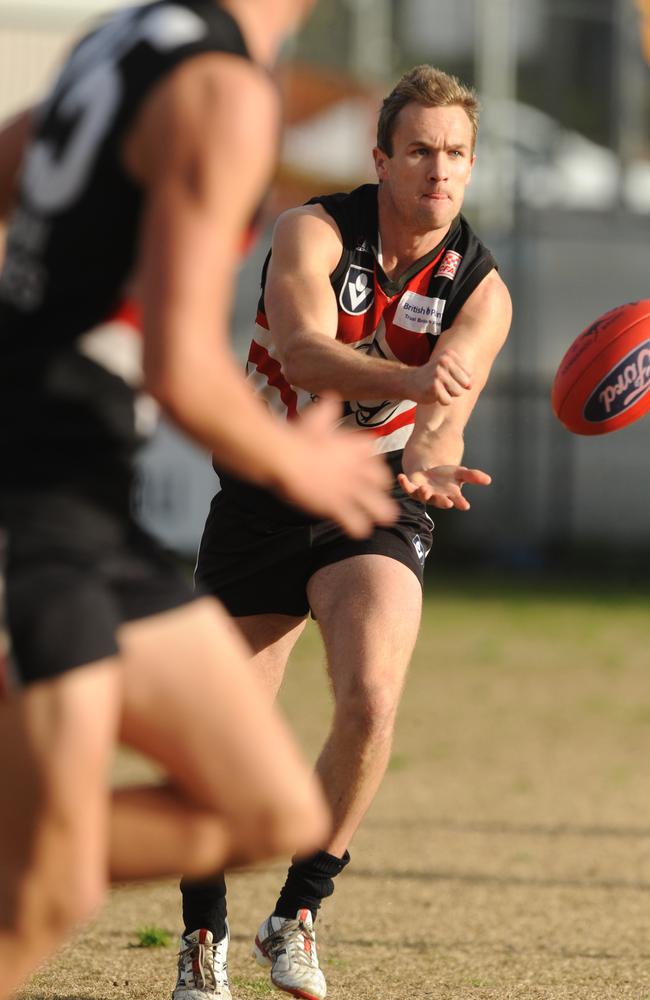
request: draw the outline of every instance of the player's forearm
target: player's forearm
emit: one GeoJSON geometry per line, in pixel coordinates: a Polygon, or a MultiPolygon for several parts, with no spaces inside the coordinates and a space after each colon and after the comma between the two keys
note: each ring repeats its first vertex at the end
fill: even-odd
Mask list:
{"type": "Polygon", "coordinates": [[[291,384],[312,393],[317,394],[327,391],[336,391],[343,399],[411,399],[413,375],[414,369],[402,363],[366,355],[362,350],[356,350],[350,345],[319,335],[302,335],[289,341],[281,355],[283,371],[291,384]]]}
{"type": "Polygon", "coordinates": [[[222,352],[215,351],[214,358],[198,357],[192,362],[186,355],[167,377],[158,377],[148,388],[174,422],[195,441],[214,454],[219,464],[238,476],[283,493],[295,472],[299,459],[294,453],[296,449],[291,428],[270,414],[259,400],[254,397],[234,359],[222,352]]]}
{"type": "Polygon", "coordinates": [[[460,464],[464,453],[464,439],[462,431],[456,427],[443,424],[439,428],[433,429],[416,427],[405,448],[402,463],[404,471],[407,475],[416,471],[443,466],[460,464]]]}

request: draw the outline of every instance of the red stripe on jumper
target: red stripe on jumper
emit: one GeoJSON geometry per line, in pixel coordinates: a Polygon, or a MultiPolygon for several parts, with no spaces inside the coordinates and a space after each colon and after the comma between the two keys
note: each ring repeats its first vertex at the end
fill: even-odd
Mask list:
{"type": "Polygon", "coordinates": [[[267,350],[252,339],[249,354],[249,361],[255,364],[257,370],[267,378],[269,384],[279,390],[281,398],[287,408],[289,420],[295,418],[297,414],[297,395],[283,375],[279,362],[271,358],[267,350]]]}
{"type": "Polygon", "coordinates": [[[265,314],[262,310],[258,309],[256,316],[256,324],[266,330],[269,330],[269,326],[268,321],[265,314]]]}
{"type": "Polygon", "coordinates": [[[141,332],[143,323],[142,308],[140,304],[132,299],[125,299],[118,308],[107,317],[108,321],[115,322],[121,322],[131,327],[137,332],[141,332]]]}
{"type": "Polygon", "coordinates": [[[374,436],[381,437],[386,436],[394,431],[414,422],[417,407],[415,406],[410,409],[400,414],[380,427],[373,430],[374,436]]]}

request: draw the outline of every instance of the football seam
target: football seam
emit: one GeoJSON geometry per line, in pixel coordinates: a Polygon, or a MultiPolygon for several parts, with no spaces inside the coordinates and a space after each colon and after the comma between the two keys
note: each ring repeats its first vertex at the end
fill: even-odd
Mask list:
{"type": "MultiPolygon", "coordinates": [[[[571,393],[579,380],[588,373],[593,364],[598,360],[602,353],[602,351],[592,359],[588,366],[584,368],[579,372],[566,391],[557,413],[558,419],[562,422],[562,418],[563,410],[571,393]]],[[[634,329],[636,325],[650,319],[650,310],[645,314],[637,318],[633,322],[618,333],[614,339],[608,342],[608,346],[615,343],[622,336],[634,329]]]]}

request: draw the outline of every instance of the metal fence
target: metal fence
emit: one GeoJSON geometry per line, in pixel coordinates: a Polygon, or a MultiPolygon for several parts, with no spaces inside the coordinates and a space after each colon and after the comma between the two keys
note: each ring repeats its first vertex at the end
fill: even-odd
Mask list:
{"type": "MultiPolygon", "coordinates": [[[[490,489],[471,491],[472,513],[438,512],[438,528],[453,546],[506,565],[538,566],[564,552],[626,553],[627,560],[650,552],[650,426],[646,419],[612,435],[590,438],[571,436],[556,420],[549,405],[552,375],[571,340],[601,313],[623,302],[650,296],[649,219],[627,214],[536,211],[519,207],[517,237],[483,237],[494,252],[515,304],[513,329],[467,428],[465,463],[483,468],[494,477],[490,489]]],[[[142,503],[147,520],[183,551],[193,551],[216,481],[205,456],[181,446],[172,431],[166,428],[143,457],[142,503]]],[[[258,290],[259,266],[267,244],[263,240],[257,253],[241,274],[235,312],[235,346],[243,357],[252,333],[258,290]]]]}
{"type": "MultiPolygon", "coordinates": [[[[480,234],[496,254],[516,307],[512,333],[468,427],[466,461],[494,474],[491,490],[475,491],[472,514],[443,513],[437,518],[443,534],[455,545],[497,561],[534,565],[556,553],[604,549],[610,554],[650,552],[650,473],[648,420],[610,436],[588,439],[572,437],[555,422],[549,406],[550,378],[571,339],[601,313],[625,301],[650,297],[650,215],[634,214],[615,205],[603,211],[578,212],[570,208],[536,207],[517,198],[522,177],[506,207],[512,215],[509,225],[491,227],[495,216],[475,208],[480,234]]],[[[165,427],[142,455],[140,505],[144,520],[184,555],[194,551],[215,482],[208,459],[165,427]]],[[[98,4],[87,2],[62,5],[37,0],[5,5],[0,10],[0,117],[33,100],[74,32],[98,4]]],[[[257,295],[259,268],[265,249],[264,242],[242,272],[233,319],[235,348],[243,353],[251,333],[257,295]]],[[[625,26],[630,24],[636,0],[628,0],[625,26]]],[[[386,3],[382,0],[382,43],[385,47],[386,3]]],[[[549,1],[549,16],[562,7],[560,0],[549,1]]],[[[563,5],[586,16],[585,4],[563,5]]],[[[356,12],[371,8],[373,0],[364,0],[356,12]]],[[[604,3],[591,8],[602,20],[604,3]]],[[[636,115],[640,105],[638,93],[633,102],[636,115]]],[[[357,34],[362,33],[363,21],[357,18],[357,34]]]]}

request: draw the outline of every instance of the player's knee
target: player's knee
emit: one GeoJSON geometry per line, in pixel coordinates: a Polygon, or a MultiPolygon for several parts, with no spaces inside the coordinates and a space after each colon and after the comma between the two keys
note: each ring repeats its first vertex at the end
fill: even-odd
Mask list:
{"type": "Polygon", "coordinates": [[[331,815],[320,782],[317,778],[310,776],[309,780],[305,782],[300,792],[291,803],[289,816],[286,822],[289,839],[288,849],[293,853],[303,854],[321,846],[328,836],[331,825],[331,815]]]}
{"type": "Polygon", "coordinates": [[[261,809],[254,826],[256,832],[257,850],[266,857],[308,852],[320,846],[326,838],[330,827],[330,814],[322,790],[316,779],[311,776],[297,787],[295,785],[273,803],[261,809]]]}
{"type": "Polygon", "coordinates": [[[389,684],[378,683],[370,685],[360,685],[351,687],[337,698],[336,711],[337,720],[343,727],[354,726],[356,731],[363,735],[376,738],[385,735],[389,736],[393,731],[400,695],[400,691],[389,684]]]}

